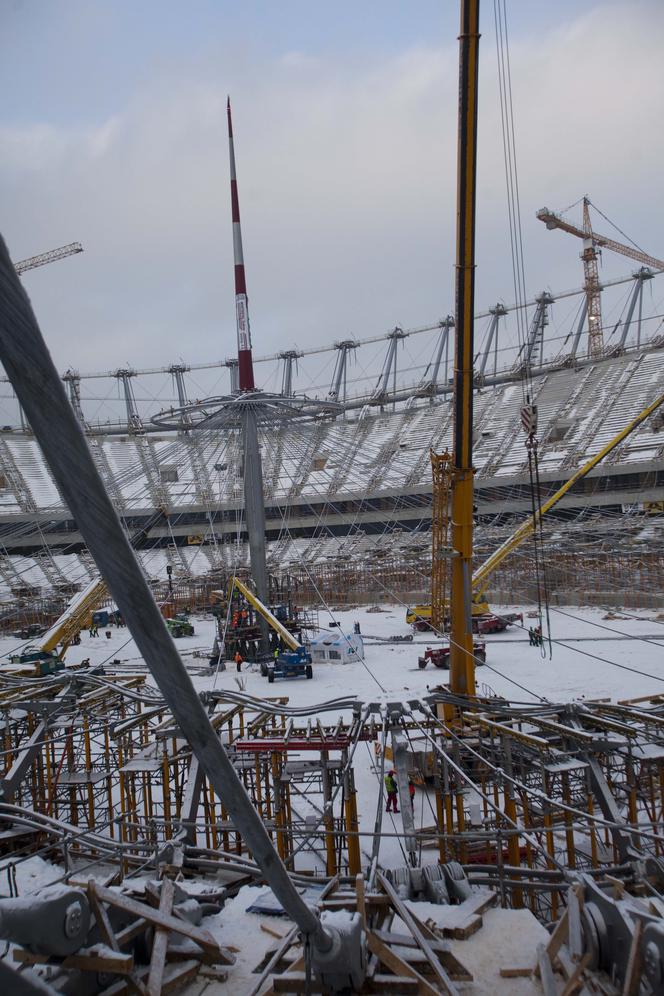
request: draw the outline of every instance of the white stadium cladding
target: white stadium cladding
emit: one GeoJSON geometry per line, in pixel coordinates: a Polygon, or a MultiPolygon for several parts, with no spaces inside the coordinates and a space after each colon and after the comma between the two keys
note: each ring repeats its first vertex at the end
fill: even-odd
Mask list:
{"type": "MultiPolygon", "coordinates": [[[[436,397],[388,410],[367,406],[351,416],[264,427],[261,442],[267,514],[268,559],[272,569],[384,549],[398,550],[430,527],[431,479],[429,453],[451,447],[451,403],[449,397],[436,397]]],[[[160,505],[169,513],[138,546],[147,574],[163,579],[166,563],[175,564],[176,573],[196,575],[246,562],[242,522],[242,457],[237,431],[203,430],[199,432],[135,432],[117,436],[94,432],[88,436],[100,473],[130,534],[138,530],[160,505]]],[[[544,493],[550,493],[664,390],[664,347],[656,340],[611,357],[545,369],[531,378],[528,386],[539,412],[540,468],[544,493]]],[[[26,588],[43,593],[85,583],[96,571],[29,430],[0,431],[0,595],[4,600],[26,588]]],[[[475,456],[478,520],[486,524],[509,523],[530,511],[531,493],[520,411],[524,401],[523,380],[517,374],[502,384],[477,389],[474,400],[475,456]]],[[[565,498],[557,514],[572,520],[591,511],[598,515],[614,516],[638,508],[656,511],[664,500],[664,428],[661,410],[649,419],[565,498]]]]}

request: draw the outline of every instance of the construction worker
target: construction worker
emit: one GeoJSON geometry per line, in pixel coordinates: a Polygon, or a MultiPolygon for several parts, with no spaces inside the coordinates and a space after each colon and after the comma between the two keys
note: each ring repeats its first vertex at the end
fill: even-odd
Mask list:
{"type": "Polygon", "coordinates": [[[236,665],[237,672],[241,672],[241,666],[243,662],[243,658],[241,654],[238,649],[235,654],[234,658],[236,665]]]}
{"type": "Polygon", "coordinates": [[[534,646],[542,646],[543,641],[542,634],[542,629],[539,624],[534,630],[534,646]]]}
{"type": "Polygon", "coordinates": [[[408,789],[411,806],[411,808],[414,812],[414,801],[416,788],[412,778],[409,778],[408,785],[408,789]]]}
{"type": "Polygon", "coordinates": [[[387,793],[387,803],[386,812],[391,812],[391,806],[394,813],[398,813],[397,802],[398,788],[394,770],[390,770],[385,777],[385,785],[387,793]]]}
{"type": "Polygon", "coordinates": [[[534,627],[530,627],[528,631],[529,635],[529,645],[532,646],[536,646],[535,633],[534,627]]]}

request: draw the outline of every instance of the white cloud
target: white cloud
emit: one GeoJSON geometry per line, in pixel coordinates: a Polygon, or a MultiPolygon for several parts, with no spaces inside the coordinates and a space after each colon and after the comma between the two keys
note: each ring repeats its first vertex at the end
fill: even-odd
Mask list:
{"type": "MultiPolygon", "coordinates": [[[[1,129],[0,186],[4,191],[2,230],[16,259],[78,238],[85,244],[85,254],[24,278],[58,365],[100,370],[128,360],[136,365],[163,364],[179,356],[194,361],[231,354],[235,345],[225,114],[226,92],[232,91],[245,250],[255,350],[260,354],[287,345],[330,341],[342,334],[376,334],[396,324],[418,324],[452,311],[455,206],[457,49],[455,39],[447,45],[404,52],[396,57],[339,63],[293,51],[270,63],[255,64],[244,55],[235,63],[172,66],[153,76],[113,118],[70,128],[41,124],[1,129]]],[[[658,210],[662,152],[664,9],[656,3],[598,6],[546,37],[513,38],[512,67],[527,268],[532,291],[581,283],[578,247],[565,234],[547,232],[533,217],[538,206],[560,207],[587,192],[649,251],[664,253],[658,210]]],[[[477,301],[480,306],[511,298],[503,172],[492,34],[487,23],[482,42],[477,301]]],[[[613,273],[627,272],[630,264],[608,261],[613,273]]]]}

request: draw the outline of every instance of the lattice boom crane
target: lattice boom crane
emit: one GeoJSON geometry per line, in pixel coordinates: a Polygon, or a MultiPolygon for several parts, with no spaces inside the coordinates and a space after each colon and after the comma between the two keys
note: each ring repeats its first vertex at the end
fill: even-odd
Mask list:
{"type": "Polygon", "coordinates": [[[14,263],[14,267],[18,275],[22,275],[25,272],[65,258],[69,256],[83,252],[83,248],[80,242],[75,242],[47,252],[14,263]]]}

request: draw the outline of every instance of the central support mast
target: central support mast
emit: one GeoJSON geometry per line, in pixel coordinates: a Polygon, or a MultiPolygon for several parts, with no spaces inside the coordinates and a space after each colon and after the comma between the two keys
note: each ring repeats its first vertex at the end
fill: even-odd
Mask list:
{"type": "Polygon", "coordinates": [[[459,89],[457,204],[457,244],[455,279],[455,329],[454,420],[452,464],[451,539],[453,554],[451,561],[451,612],[450,687],[453,692],[469,695],[475,695],[475,668],[472,625],[473,489],[472,439],[473,423],[474,292],[475,264],[476,176],[479,31],[479,0],[461,0],[459,89]]]}
{"type": "MultiPolygon", "coordinates": [[[[250,555],[251,572],[257,596],[265,605],[269,604],[269,586],[265,548],[265,535],[266,523],[263,486],[262,464],[258,436],[258,407],[250,403],[243,408],[243,469],[245,509],[250,555]]],[[[227,103],[234,261],[239,388],[241,394],[255,390],[246,284],[243,254],[230,99],[227,103]]],[[[269,635],[267,626],[262,618],[260,622],[261,650],[266,653],[269,648],[269,635]]]]}
{"type": "Polygon", "coordinates": [[[236,319],[240,391],[255,390],[252,356],[250,328],[240,218],[231,111],[230,97],[227,101],[228,136],[229,142],[231,199],[234,257],[235,293],[236,297],[236,319]]]}

